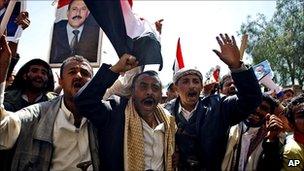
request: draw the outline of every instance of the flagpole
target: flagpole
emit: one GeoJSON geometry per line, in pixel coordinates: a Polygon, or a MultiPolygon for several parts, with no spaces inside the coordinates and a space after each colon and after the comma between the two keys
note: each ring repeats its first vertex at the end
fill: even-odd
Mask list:
{"type": "Polygon", "coordinates": [[[240,53],[241,61],[243,58],[244,52],[247,47],[248,38],[248,34],[244,34],[242,37],[240,49],[240,53]]]}

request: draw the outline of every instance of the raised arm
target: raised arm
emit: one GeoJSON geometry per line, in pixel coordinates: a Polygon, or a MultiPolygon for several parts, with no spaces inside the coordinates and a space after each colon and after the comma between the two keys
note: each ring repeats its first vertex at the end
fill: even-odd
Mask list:
{"type": "Polygon", "coordinates": [[[19,134],[20,130],[20,120],[17,119],[19,118],[13,118],[9,117],[7,112],[4,109],[3,103],[4,97],[5,81],[8,70],[8,69],[12,55],[11,51],[5,38],[5,36],[1,36],[0,41],[0,93],[0,149],[4,149],[11,148],[14,144],[19,134]]]}
{"type": "Polygon", "coordinates": [[[21,125],[20,120],[18,117],[10,116],[5,110],[3,105],[4,97],[5,82],[11,58],[11,51],[7,42],[4,35],[0,37],[0,149],[4,149],[11,148],[14,144],[19,134],[21,125]]]}
{"type": "Polygon", "coordinates": [[[226,33],[225,35],[221,34],[220,35],[216,37],[216,39],[220,47],[221,51],[220,53],[218,50],[213,50],[222,61],[231,69],[236,69],[240,68],[242,63],[241,60],[240,56],[240,52],[237,46],[234,36],[231,36],[231,39],[226,33]]]}
{"type": "Polygon", "coordinates": [[[8,69],[12,55],[11,49],[10,48],[8,44],[4,35],[2,35],[0,39],[0,71],[0,83],[1,83],[5,82],[8,70],[8,69]]]}
{"type": "Polygon", "coordinates": [[[257,80],[252,69],[247,69],[241,60],[240,53],[239,49],[233,36],[230,37],[226,34],[221,34],[216,38],[221,50],[221,52],[217,50],[213,50],[226,65],[230,68],[232,75],[234,81],[238,91],[237,95],[226,98],[223,103],[225,109],[231,125],[236,124],[244,119],[260,105],[262,98],[261,91],[257,80]]]}
{"type": "Polygon", "coordinates": [[[104,125],[108,120],[112,110],[113,110],[112,105],[109,101],[102,101],[102,97],[103,97],[107,89],[112,86],[112,85],[118,77],[119,73],[127,71],[135,67],[138,63],[134,57],[125,53],[116,64],[112,66],[104,64],[101,67],[94,77],[93,77],[91,81],[86,84],[77,94],[75,98],[76,107],[79,114],[84,116],[90,120],[93,124],[104,125]]]}

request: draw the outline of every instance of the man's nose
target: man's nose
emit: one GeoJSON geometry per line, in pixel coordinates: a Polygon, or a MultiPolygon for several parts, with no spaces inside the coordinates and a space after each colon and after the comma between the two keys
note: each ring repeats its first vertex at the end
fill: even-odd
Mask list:
{"type": "Polygon", "coordinates": [[[81,14],[81,10],[79,9],[78,9],[77,8],[76,13],[78,16],[82,16],[79,14],[81,14]]]}
{"type": "Polygon", "coordinates": [[[75,76],[78,78],[82,78],[83,77],[81,73],[82,72],[77,72],[75,76]]]}
{"type": "Polygon", "coordinates": [[[43,71],[39,71],[35,74],[41,78],[44,77],[45,73],[44,75],[43,71]]]}
{"type": "Polygon", "coordinates": [[[147,96],[148,95],[151,95],[153,92],[151,87],[148,87],[146,91],[147,96]]]}
{"type": "Polygon", "coordinates": [[[191,81],[190,82],[189,87],[191,88],[195,87],[195,83],[191,81]]]}

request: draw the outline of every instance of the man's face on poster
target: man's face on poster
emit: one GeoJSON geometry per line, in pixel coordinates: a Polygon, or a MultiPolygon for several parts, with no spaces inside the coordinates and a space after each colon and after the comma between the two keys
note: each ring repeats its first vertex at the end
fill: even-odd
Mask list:
{"type": "Polygon", "coordinates": [[[84,22],[88,16],[90,12],[89,11],[83,0],[76,0],[72,1],[67,12],[68,22],[73,28],[78,28],[83,25],[84,22]]]}

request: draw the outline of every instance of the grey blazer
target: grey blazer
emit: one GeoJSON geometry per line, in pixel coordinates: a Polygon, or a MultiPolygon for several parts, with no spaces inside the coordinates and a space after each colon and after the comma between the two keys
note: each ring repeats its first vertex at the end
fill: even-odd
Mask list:
{"type": "MultiPolygon", "coordinates": [[[[53,128],[56,117],[59,109],[62,96],[60,96],[52,100],[32,105],[14,113],[19,116],[21,120],[21,130],[18,138],[15,144],[17,145],[12,164],[12,170],[35,170],[46,171],[50,169],[50,165],[52,160],[53,148],[53,128]]],[[[99,170],[98,145],[98,141],[96,132],[93,127],[89,121],[88,131],[89,137],[89,143],[91,154],[92,161],[94,170],[99,170]]]]}

